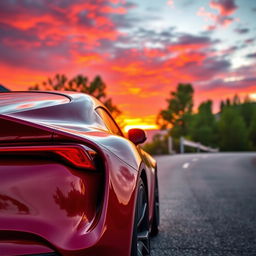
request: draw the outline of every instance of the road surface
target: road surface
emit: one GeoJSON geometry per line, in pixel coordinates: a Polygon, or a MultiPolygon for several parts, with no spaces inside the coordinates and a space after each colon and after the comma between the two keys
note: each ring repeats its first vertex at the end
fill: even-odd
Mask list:
{"type": "Polygon", "coordinates": [[[167,255],[174,256],[239,256],[243,255],[250,256],[256,256],[256,153],[220,153],[216,154],[189,154],[173,156],[165,156],[157,157],[160,194],[160,205],[161,223],[159,235],[151,241],[152,256],[163,256],[167,255]]]}

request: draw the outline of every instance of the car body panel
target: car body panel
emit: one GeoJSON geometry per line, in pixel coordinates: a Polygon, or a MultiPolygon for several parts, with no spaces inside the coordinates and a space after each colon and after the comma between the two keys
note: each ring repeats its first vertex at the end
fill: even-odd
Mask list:
{"type": "MultiPolygon", "coordinates": [[[[95,110],[99,106],[105,108],[99,101],[87,95],[76,93],[64,93],[69,102],[64,101],[42,106],[38,108],[36,104],[18,111],[10,111],[0,115],[0,125],[5,128],[0,133],[1,146],[9,146],[39,144],[46,145],[72,143],[78,143],[83,144],[96,151],[104,163],[104,169],[99,173],[76,169],[59,162],[48,160],[19,159],[14,163],[0,158],[0,174],[4,178],[0,180],[0,251],[9,244],[5,241],[12,238],[1,239],[7,231],[34,235],[27,243],[19,239],[21,247],[30,243],[31,247],[27,246],[28,251],[39,243],[43,248],[58,252],[63,255],[102,255],[106,252],[110,255],[130,255],[137,193],[137,182],[141,172],[146,172],[148,187],[148,195],[150,206],[150,220],[153,215],[153,205],[154,179],[156,164],[155,160],[137,146],[125,138],[111,133],[95,110]]],[[[17,255],[20,249],[16,240],[17,255]]],[[[38,93],[31,93],[35,98],[38,93]]]]}
{"type": "MultiPolygon", "coordinates": [[[[46,254],[46,252],[48,256],[52,255],[48,253],[54,253],[54,250],[50,248],[42,242],[41,243],[36,241],[36,239],[32,240],[34,241],[29,240],[29,241],[24,239],[25,235],[23,234],[22,233],[22,238],[16,239],[12,238],[11,240],[5,241],[0,241],[1,256],[2,255],[7,256],[26,255],[33,255],[46,254]]],[[[53,256],[55,255],[57,256],[57,254],[52,254],[53,256]]]]}
{"type": "Polygon", "coordinates": [[[0,167],[1,173],[0,203],[1,201],[0,216],[0,230],[18,230],[22,232],[32,233],[49,240],[54,246],[58,241],[59,247],[65,247],[66,240],[70,239],[68,230],[83,229],[83,233],[87,231],[95,220],[97,211],[97,202],[99,195],[99,177],[100,173],[77,172],[66,166],[58,163],[37,159],[22,159],[16,160],[14,164],[12,159],[1,159],[1,163],[0,167]],[[58,234],[57,238],[54,234],[58,234]]]}

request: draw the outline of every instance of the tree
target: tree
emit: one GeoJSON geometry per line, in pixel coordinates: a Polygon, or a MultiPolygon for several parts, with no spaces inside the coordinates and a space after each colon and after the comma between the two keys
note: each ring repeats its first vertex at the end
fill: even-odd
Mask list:
{"type": "Polygon", "coordinates": [[[167,109],[161,110],[157,118],[157,122],[161,127],[162,129],[171,128],[169,133],[171,137],[172,135],[173,141],[173,147],[178,153],[179,149],[179,140],[181,136],[187,136],[189,132],[189,124],[191,119],[193,104],[193,95],[194,91],[191,84],[185,84],[179,83],[175,91],[170,91],[170,98],[166,100],[168,104],[167,109]]]}
{"type": "Polygon", "coordinates": [[[226,151],[244,151],[249,149],[248,132],[244,121],[237,110],[231,107],[225,107],[223,112],[222,112],[220,120],[218,126],[219,124],[220,146],[221,150],[226,151]]]}
{"type": "Polygon", "coordinates": [[[86,76],[82,75],[76,75],[74,78],[70,79],[64,74],[57,74],[52,78],[48,78],[47,81],[43,81],[42,84],[37,84],[29,88],[29,90],[50,90],[65,91],[63,90],[70,91],[75,91],[89,94],[95,97],[99,100],[103,102],[110,111],[114,117],[118,116],[121,112],[116,105],[114,105],[111,98],[107,98],[106,91],[106,85],[103,81],[100,76],[96,76],[90,83],[86,76]]]}
{"type": "Polygon", "coordinates": [[[231,101],[228,97],[226,100],[226,106],[231,106],[231,101]]]}
{"type": "Polygon", "coordinates": [[[255,111],[250,125],[249,130],[249,137],[252,148],[252,150],[256,150],[256,111],[255,111]]]}
{"type": "Polygon", "coordinates": [[[225,106],[225,102],[222,100],[221,99],[220,108],[221,113],[222,112],[225,106]]]}
{"type": "Polygon", "coordinates": [[[233,102],[232,102],[234,106],[242,104],[241,103],[241,102],[239,97],[236,93],[233,98],[233,102]]]}
{"type": "Polygon", "coordinates": [[[181,136],[187,135],[189,122],[192,113],[193,101],[193,95],[194,91],[191,84],[178,84],[176,91],[170,92],[170,97],[171,98],[167,99],[168,105],[166,110],[161,110],[158,116],[158,123],[164,128],[168,127],[172,127],[170,133],[172,137],[178,138],[181,136]]]}
{"type": "Polygon", "coordinates": [[[256,111],[256,104],[252,102],[243,102],[245,103],[241,104],[240,108],[240,112],[244,120],[247,127],[248,128],[250,127],[251,121],[252,123],[254,118],[254,114],[256,111]]]}
{"type": "Polygon", "coordinates": [[[208,146],[217,146],[217,132],[216,121],[215,117],[212,112],[212,101],[209,100],[200,104],[198,113],[194,115],[193,116],[191,123],[190,130],[190,134],[192,138],[192,140],[196,141],[208,146]]]}

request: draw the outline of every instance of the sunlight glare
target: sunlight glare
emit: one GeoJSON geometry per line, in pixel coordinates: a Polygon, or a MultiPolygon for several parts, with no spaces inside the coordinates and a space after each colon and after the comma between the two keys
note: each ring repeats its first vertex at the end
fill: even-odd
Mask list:
{"type": "Polygon", "coordinates": [[[125,126],[124,129],[125,132],[129,132],[127,131],[134,128],[144,129],[142,130],[158,129],[157,125],[153,124],[147,124],[143,123],[145,124],[141,124],[127,125],[125,126]]]}

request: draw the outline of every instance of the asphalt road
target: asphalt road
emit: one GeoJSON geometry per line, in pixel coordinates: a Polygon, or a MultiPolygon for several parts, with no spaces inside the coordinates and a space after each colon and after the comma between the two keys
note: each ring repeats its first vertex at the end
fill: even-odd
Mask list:
{"type": "Polygon", "coordinates": [[[236,256],[241,255],[252,256],[256,256],[256,153],[230,153],[222,154],[189,154],[173,156],[162,156],[157,158],[158,164],[158,169],[160,193],[160,206],[161,222],[159,235],[151,241],[152,256],[163,256],[167,255],[174,256],[205,256],[209,255],[214,256],[236,256]]]}

